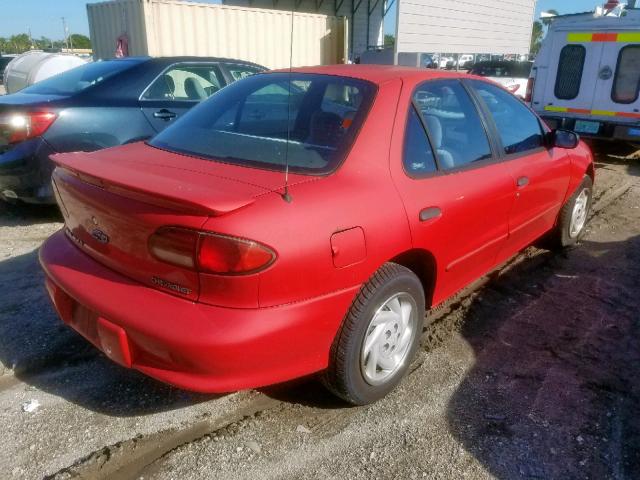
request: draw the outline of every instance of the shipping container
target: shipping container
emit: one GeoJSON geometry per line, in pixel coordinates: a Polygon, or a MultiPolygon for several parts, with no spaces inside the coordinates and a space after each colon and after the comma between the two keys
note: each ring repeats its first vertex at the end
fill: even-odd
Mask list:
{"type": "Polygon", "coordinates": [[[291,64],[295,66],[343,63],[347,57],[347,22],[345,17],[276,10],[240,7],[171,0],[114,0],[87,5],[90,33],[95,59],[114,58],[118,49],[131,56],[179,56],[183,55],[227,57],[250,61],[272,68],[286,68],[291,64]]]}

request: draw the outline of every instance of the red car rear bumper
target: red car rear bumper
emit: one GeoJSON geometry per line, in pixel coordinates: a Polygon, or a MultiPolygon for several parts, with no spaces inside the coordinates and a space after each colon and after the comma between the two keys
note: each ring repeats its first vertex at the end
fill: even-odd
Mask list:
{"type": "Polygon", "coordinates": [[[275,307],[258,309],[241,309],[225,308],[196,303],[141,285],[103,266],[81,251],[60,231],[47,240],[40,250],[40,261],[47,275],[47,288],[58,313],[64,321],[99,348],[114,361],[160,380],[186,389],[205,392],[226,392],[278,383],[322,370],[327,367],[330,346],[341,322],[359,286],[310,300],[275,307]]]}

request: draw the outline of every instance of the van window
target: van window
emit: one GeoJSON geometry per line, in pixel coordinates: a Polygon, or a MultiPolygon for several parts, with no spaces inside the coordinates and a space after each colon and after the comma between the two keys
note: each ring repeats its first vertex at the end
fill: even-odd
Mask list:
{"type": "Polygon", "coordinates": [[[557,99],[570,100],[575,99],[579,93],[586,55],[586,49],[581,45],[567,45],[561,50],[555,86],[555,95],[557,99]]]}
{"type": "Polygon", "coordinates": [[[615,102],[620,103],[627,104],[635,102],[638,98],[640,89],[640,45],[629,45],[620,50],[612,94],[612,98],[615,102]]]}

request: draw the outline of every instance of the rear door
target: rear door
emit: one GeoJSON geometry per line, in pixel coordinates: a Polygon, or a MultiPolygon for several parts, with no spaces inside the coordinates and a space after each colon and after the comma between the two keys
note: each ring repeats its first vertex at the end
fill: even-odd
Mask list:
{"type": "Polygon", "coordinates": [[[495,135],[499,142],[505,165],[511,175],[514,189],[514,201],[509,217],[509,237],[499,259],[504,260],[531,243],[553,227],[566,194],[570,179],[570,159],[566,151],[558,148],[546,149],[544,137],[545,132],[536,115],[520,101],[496,86],[482,81],[473,80],[468,82],[484,106],[487,115],[491,120],[495,135]]]}
{"type": "Polygon", "coordinates": [[[603,44],[599,42],[585,42],[586,36],[592,35],[575,32],[558,31],[554,37],[548,75],[543,100],[544,110],[548,112],[566,112],[588,114],[592,108],[603,48],[603,44]]]}
{"type": "Polygon", "coordinates": [[[592,107],[593,113],[602,116],[616,116],[616,121],[625,122],[636,122],[640,120],[639,103],[640,79],[640,34],[634,33],[611,34],[611,41],[603,44],[603,52],[595,98],[592,107]],[[635,40],[635,42],[625,41],[626,40],[635,40]],[[615,35],[616,42],[612,41],[615,35]]]}
{"type": "Polygon", "coordinates": [[[155,131],[161,131],[190,109],[213,94],[227,84],[217,64],[203,62],[201,63],[178,63],[167,68],[145,89],[140,98],[140,105],[143,112],[155,131]]]}

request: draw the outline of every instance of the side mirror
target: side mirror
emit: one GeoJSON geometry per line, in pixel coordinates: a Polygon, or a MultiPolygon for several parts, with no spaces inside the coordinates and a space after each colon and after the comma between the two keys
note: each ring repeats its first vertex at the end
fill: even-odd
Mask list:
{"type": "Polygon", "coordinates": [[[552,146],[565,149],[575,149],[579,145],[580,139],[579,135],[572,131],[559,129],[552,132],[552,146]]]}

